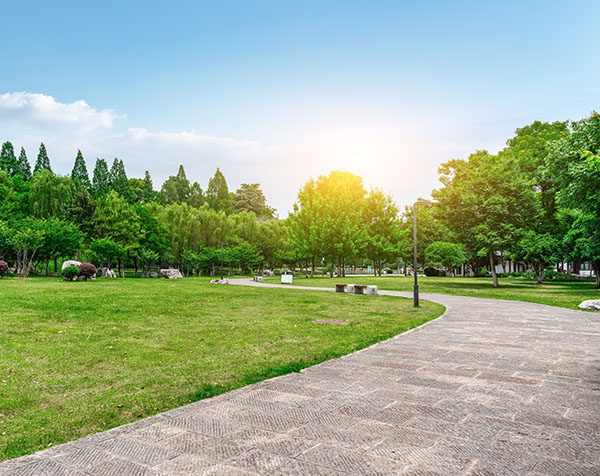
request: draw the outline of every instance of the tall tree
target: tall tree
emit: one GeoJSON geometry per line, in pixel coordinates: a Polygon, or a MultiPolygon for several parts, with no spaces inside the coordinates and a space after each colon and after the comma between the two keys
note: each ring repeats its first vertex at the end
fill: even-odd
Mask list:
{"type": "Polygon", "coordinates": [[[445,222],[456,234],[460,242],[481,256],[487,256],[493,279],[493,286],[498,288],[498,282],[495,265],[497,252],[511,250],[528,228],[529,223],[535,214],[535,196],[528,180],[520,174],[516,173],[514,163],[501,157],[488,154],[487,151],[478,151],[470,156],[467,161],[454,159],[440,166],[440,180],[444,187],[431,193],[439,202],[438,210],[445,222]]]}
{"type": "Polygon", "coordinates": [[[274,214],[274,209],[266,205],[266,199],[258,183],[252,184],[243,183],[236,191],[233,200],[233,206],[236,212],[247,211],[254,213],[257,216],[271,218],[274,214]]]}
{"type": "Polygon", "coordinates": [[[178,203],[187,202],[190,196],[190,184],[185,172],[183,165],[180,164],[177,175],[169,177],[164,183],[161,189],[161,194],[166,204],[167,203],[178,203]]]}
{"type": "Polygon", "coordinates": [[[573,224],[566,237],[571,251],[571,260],[576,261],[590,261],[596,276],[596,286],[600,289],[600,218],[600,169],[592,159],[600,154],[600,114],[594,112],[589,117],[571,124],[572,133],[554,145],[552,152],[548,155],[547,162],[549,172],[556,180],[558,190],[557,194],[558,202],[562,207],[572,210],[575,217],[573,224]]]}
{"type": "Polygon", "coordinates": [[[39,149],[38,155],[34,169],[34,174],[43,170],[47,170],[52,173],[52,171],[47,153],[44,143],[41,143],[39,149]]]}
{"type": "Polygon", "coordinates": [[[82,186],[89,192],[91,189],[91,184],[85,161],[83,156],[80,150],[78,150],[77,154],[72,171],[71,176],[72,182],[77,185],[82,186]]]}
{"type": "Polygon", "coordinates": [[[21,148],[18,160],[18,173],[22,175],[24,180],[28,181],[31,177],[31,168],[25,150],[22,146],[21,148]]]}
{"type": "Polygon", "coordinates": [[[92,186],[92,191],[94,196],[98,197],[106,195],[110,189],[111,179],[110,174],[107,163],[105,159],[97,158],[95,166],[93,173],[92,186]]]}
{"type": "Polygon", "coordinates": [[[51,171],[44,169],[33,176],[31,183],[31,191],[30,196],[33,212],[36,217],[46,218],[47,217],[64,217],[66,210],[70,203],[72,195],[72,189],[70,177],[63,177],[58,175],[54,175],[51,171]]]}
{"type": "Polygon", "coordinates": [[[153,185],[151,177],[149,171],[145,171],[143,182],[144,181],[142,193],[142,203],[148,203],[152,202],[156,200],[156,193],[154,189],[153,190],[153,185]]]}
{"type": "Polygon", "coordinates": [[[129,203],[134,203],[135,199],[135,196],[128,181],[124,165],[122,160],[115,158],[110,171],[110,187],[115,191],[129,203]]]}
{"type": "Polygon", "coordinates": [[[233,211],[232,200],[227,184],[226,179],[218,167],[214,176],[209,181],[206,193],[206,201],[210,207],[217,211],[221,210],[229,213],[233,211]]]}
{"type": "Polygon", "coordinates": [[[2,147],[0,153],[0,169],[4,170],[11,175],[15,175],[19,171],[17,159],[15,155],[14,148],[11,142],[7,141],[1,145],[2,147]]]}

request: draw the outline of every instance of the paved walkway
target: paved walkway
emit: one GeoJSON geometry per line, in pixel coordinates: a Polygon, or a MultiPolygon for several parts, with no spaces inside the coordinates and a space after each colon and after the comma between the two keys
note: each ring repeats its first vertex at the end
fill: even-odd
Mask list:
{"type": "MultiPolygon", "coordinates": [[[[295,373],[263,382],[32,455],[0,464],[0,476],[107,476],[212,475],[236,476],[277,475],[337,476],[348,475],[479,476],[500,475],[600,475],[600,315],[527,303],[441,295],[421,296],[447,306],[446,315],[418,329],[350,355],[295,373]]],[[[408,296],[404,293],[386,292],[391,295],[408,296]]]]}

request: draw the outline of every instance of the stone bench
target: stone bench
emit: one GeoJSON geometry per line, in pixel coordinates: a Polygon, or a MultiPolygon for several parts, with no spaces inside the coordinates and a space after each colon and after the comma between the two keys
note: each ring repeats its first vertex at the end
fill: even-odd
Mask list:
{"type": "Polygon", "coordinates": [[[254,281],[257,282],[262,282],[264,281],[263,276],[254,276],[254,281]]]}
{"type": "Polygon", "coordinates": [[[344,293],[346,289],[345,289],[347,285],[345,284],[335,284],[335,291],[339,293],[344,293]]]}

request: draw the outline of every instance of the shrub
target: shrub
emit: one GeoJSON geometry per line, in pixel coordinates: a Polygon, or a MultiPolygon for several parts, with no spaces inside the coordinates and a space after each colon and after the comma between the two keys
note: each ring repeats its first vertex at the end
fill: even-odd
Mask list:
{"type": "Polygon", "coordinates": [[[84,262],[79,265],[79,276],[81,276],[86,280],[91,279],[95,277],[97,272],[97,268],[92,264],[88,262],[84,262]]]}
{"type": "Polygon", "coordinates": [[[434,277],[439,276],[439,272],[436,268],[432,267],[425,267],[424,272],[425,275],[429,277],[434,277]]]}
{"type": "Polygon", "coordinates": [[[79,267],[77,266],[71,265],[62,270],[62,275],[65,280],[71,281],[75,279],[76,279],[79,274],[79,267]]]}
{"type": "Polygon", "coordinates": [[[489,277],[490,275],[490,273],[487,268],[483,267],[482,267],[479,272],[479,276],[484,277],[489,277]]]}
{"type": "Polygon", "coordinates": [[[8,265],[6,261],[2,260],[0,260],[0,278],[5,275],[8,271],[8,265]]]}

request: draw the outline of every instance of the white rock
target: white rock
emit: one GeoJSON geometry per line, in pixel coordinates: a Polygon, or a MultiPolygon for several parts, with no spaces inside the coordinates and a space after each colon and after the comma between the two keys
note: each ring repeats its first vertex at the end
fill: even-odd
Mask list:
{"type": "Polygon", "coordinates": [[[68,261],[64,261],[61,267],[61,271],[63,271],[66,267],[71,266],[76,266],[78,267],[81,263],[81,262],[74,260],[66,260],[68,261]]]}
{"type": "Polygon", "coordinates": [[[229,280],[227,279],[222,279],[224,280],[218,279],[214,279],[209,282],[212,284],[229,284],[229,280]]]}
{"type": "Polygon", "coordinates": [[[600,311],[600,300],[587,300],[580,303],[578,307],[581,309],[594,310],[600,311]]]}
{"type": "Polygon", "coordinates": [[[177,269],[173,268],[170,268],[166,269],[161,269],[160,272],[165,278],[170,279],[182,279],[183,277],[182,273],[177,269]]]}

